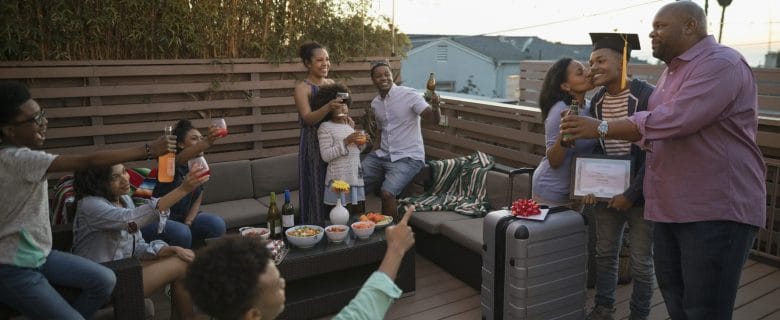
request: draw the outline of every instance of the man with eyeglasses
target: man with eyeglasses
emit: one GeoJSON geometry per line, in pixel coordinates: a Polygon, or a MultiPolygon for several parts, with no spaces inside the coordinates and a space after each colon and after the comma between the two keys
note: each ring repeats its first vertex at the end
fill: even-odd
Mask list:
{"type": "Polygon", "coordinates": [[[25,85],[19,82],[3,81],[0,85],[0,178],[0,259],[0,303],[10,306],[27,317],[35,319],[90,319],[94,314],[110,297],[117,279],[110,269],[89,260],[68,253],[52,250],[52,236],[49,217],[47,174],[54,172],[66,172],[93,167],[107,166],[144,158],[149,159],[175,149],[175,140],[164,136],[144,145],[117,150],[64,155],[56,155],[32,149],[40,148],[45,141],[47,125],[46,113],[31,96],[25,85]],[[72,305],[58,294],[53,285],[78,288],[81,292],[72,305]]]}

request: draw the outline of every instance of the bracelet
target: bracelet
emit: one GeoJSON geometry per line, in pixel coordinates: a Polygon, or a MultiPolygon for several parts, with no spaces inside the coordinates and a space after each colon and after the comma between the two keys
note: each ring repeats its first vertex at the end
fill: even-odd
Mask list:
{"type": "Polygon", "coordinates": [[[146,160],[150,160],[152,159],[151,152],[151,146],[147,143],[144,144],[146,155],[146,160]]]}

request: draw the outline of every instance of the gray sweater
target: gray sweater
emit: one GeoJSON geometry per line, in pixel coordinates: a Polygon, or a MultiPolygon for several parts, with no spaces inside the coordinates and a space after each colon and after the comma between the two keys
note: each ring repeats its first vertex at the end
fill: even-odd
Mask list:
{"type": "Polygon", "coordinates": [[[321,156],[324,161],[328,163],[325,182],[327,186],[331,180],[338,179],[343,180],[352,186],[362,186],[364,185],[360,171],[360,148],[354,144],[344,146],[344,139],[355,131],[353,128],[346,124],[342,124],[326,121],[321,124],[318,130],[318,137],[321,156]]]}

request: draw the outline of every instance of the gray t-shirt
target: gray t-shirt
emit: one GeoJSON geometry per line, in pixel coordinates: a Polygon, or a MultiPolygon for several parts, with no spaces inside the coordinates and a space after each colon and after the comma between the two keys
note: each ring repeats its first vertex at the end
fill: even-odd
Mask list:
{"type": "Polygon", "coordinates": [[[52,248],[52,240],[48,201],[48,185],[45,173],[56,156],[45,152],[32,150],[28,148],[5,147],[0,149],[0,206],[0,264],[6,264],[21,267],[34,268],[43,265],[52,248]]]}

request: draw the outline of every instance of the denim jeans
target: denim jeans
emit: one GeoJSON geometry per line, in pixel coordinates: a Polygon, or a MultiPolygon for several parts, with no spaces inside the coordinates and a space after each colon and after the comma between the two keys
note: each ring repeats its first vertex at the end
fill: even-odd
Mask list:
{"type": "Polygon", "coordinates": [[[186,248],[199,247],[205,244],[205,238],[217,238],[223,236],[226,231],[226,226],[224,221],[220,216],[210,213],[200,212],[189,227],[184,223],[171,219],[166,222],[165,228],[162,234],[157,233],[158,222],[152,223],[141,228],[144,239],[148,242],[159,239],[164,241],[172,246],[178,246],[186,248]]]}
{"type": "Polygon", "coordinates": [[[742,268],[747,258],[758,230],[758,227],[731,221],[704,221],[688,223],[656,223],[654,236],[655,254],[655,265],[659,287],[664,299],[668,312],[672,319],[731,319],[742,268]]]}
{"type": "Polygon", "coordinates": [[[116,282],[116,277],[113,271],[106,267],[85,258],[58,251],[52,250],[43,265],[38,268],[22,268],[10,265],[0,265],[0,301],[10,306],[31,319],[89,319],[108,301],[116,282]],[[51,285],[57,285],[81,289],[81,292],[72,305],[67,302],[51,285]]]}
{"type": "Polygon", "coordinates": [[[594,208],[593,213],[596,232],[596,289],[595,304],[612,308],[615,303],[615,295],[618,278],[619,254],[626,224],[631,228],[629,232],[631,269],[633,287],[630,305],[631,315],[637,318],[644,318],[648,316],[650,311],[650,304],[653,292],[654,271],[653,266],[653,222],[644,219],[642,207],[633,207],[625,211],[619,211],[606,207],[606,203],[598,203],[594,208]]]}
{"type": "Polygon", "coordinates": [[[190,229],[186,224],[170,219],[166,223],[163,233],[158,233],[158,224],[157,220],[145,226],[141,227],[142,236],[146,242],[150,242],[154,240],[162,240],[171,246],[177,246],[185,248],[192,248],[192,233],[190,229]]]}
{"type": "Polygon", "coordinates": [[[389,192],[397,197],[425,165],[425,162],[406,157],[395,161],[390,161],[390,157],[378,157],[375,153],[371,151],[361,163],[363,170],[363,178],[366,193],[381,191],[389,192]]]}

